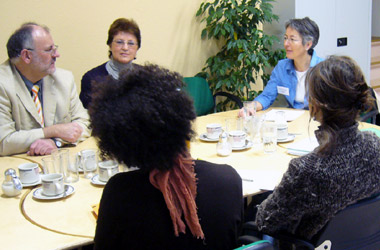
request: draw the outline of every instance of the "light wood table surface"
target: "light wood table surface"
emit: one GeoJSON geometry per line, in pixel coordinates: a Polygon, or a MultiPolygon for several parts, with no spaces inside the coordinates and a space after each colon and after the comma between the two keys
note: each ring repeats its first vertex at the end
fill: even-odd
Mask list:
{"type": "MultiPolygon", "coordinates": [[[[23,189],[21,195],[12,198],[0,195],[0,214],[2,242],[0,249],[37,249],[41,250],[48,249],[67,249],[85,244],[91,243],[95,232],[96,220],[92,213],[91,206],[100,202],[103,186],[92,185],[90,180],[80,175],[79,181],[71,184],[76,190],[73,194],[65,198],[57,200],[43,201],[33,198],[33,192],[40,186],[23,189]]],[[[221,123],[224,127],[225,119],[237,116],[238,110],[224,112],[198,117],[193,125],[197,135],[191,142],[191,154],[196,159],[201,159],[216,163],[228,164],[238,170],[249,170],[257,174],[257,180],[264,178],[272,178],[276,182],[280,181],[282,174],[286,171],[289,161],[294,157],[286,153],[286,144],[279,144],[275,153],[271,154],[265,154],[260,146],[240,151],[234,151],[227,158],[216,155],[216,142],[204,142],[199,139],[199,135],[205,132],[207,123],[221,123]]],[[[319,124],[313,121],[309,122],[309,114],[306,110],[303,115],[294,121],[288,123],[290,133],[297,133],[295,141],[314,135],[314,131],[319,124]]],[[[17,170],[17,166],[26,162],[36,162],[41,164],[41,157],[32,157],[25,154],[20,154],[8,157],[0,157],[0,182],[4,181],[4,171],[8,168],[13,168],[17,170]]],[[[90,138],[75,147],[69,148],[71,152],[78,152],[84,149],[97,148],[95,138],[90,138]]],[[[253,183],[243,181],[243,190],[245,197],[261,192],[260,187],[253,183]]],[[[365,123],[361,123],[359,128],[379,127],[365,123]]]]}

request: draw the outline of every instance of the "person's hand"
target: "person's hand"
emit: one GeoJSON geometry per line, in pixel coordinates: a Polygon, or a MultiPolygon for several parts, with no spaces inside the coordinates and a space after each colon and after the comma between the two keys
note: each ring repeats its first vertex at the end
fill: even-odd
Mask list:
{"type": "Polygon", "coordinates": [[[245,117],[245,115],[244,108],[241,108],[238,113],[238,117],[245,117]]]}
{"type": "Polygon", "coordinates": [[[263,109],[263,107],[261,103],[257,101],[254,101],[255,105],[255,110],[248,110],[248,114],[245,114],[245,112],[244,107],[239,110],[238,117],[245,117],[246,115],[251,116],[255,116],[257,111],[259,111],[263,109]]]}
{"type": "Polygon", "coordinates": [[[238,117],[245,117],[246,115],[249,116],[253,116],[257,113],[256,112],[255,110],[248,110],[248,114],[247,115],[244,109],[244,107],[240,109],[238,115],[238,117]]]}
{"type": "Polygon", "coordinates": [[[27,155],[33,156],[40,155],[47,155],[51,154],[52,150],[56,149],[57,148],[53,140],[51,139],[38,139],[32,143],[28,152],[27,151],[27,155]]]}
{"type": "Polygon", "coordinates": [[[78,140],[81,135],[83,131],[82,127],[77,123],[76,122],[72,122],[70,123],[62,124],[58,124],[47,127],[44,128],[45,139],[46,138],[60,138],[65,141],[69,142],[74,143],[78,140]]]}

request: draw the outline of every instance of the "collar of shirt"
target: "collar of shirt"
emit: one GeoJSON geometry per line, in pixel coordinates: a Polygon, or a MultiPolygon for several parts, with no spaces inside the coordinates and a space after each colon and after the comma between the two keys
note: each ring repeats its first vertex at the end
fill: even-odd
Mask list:
{"type": "Polygon", "coordinates": [[[38,97],[40,100],[42,108],[43,106],[43,97],[42,92],[43,84],[43,79],[40,80],[35,83],[33,83],[30,81],[17,70],[17,67],[16,69],[20,75],[24,82],[28,90],[31,94],[32,97],[32,89],[34,85],[38,85],[39,87],[38,97]]]}

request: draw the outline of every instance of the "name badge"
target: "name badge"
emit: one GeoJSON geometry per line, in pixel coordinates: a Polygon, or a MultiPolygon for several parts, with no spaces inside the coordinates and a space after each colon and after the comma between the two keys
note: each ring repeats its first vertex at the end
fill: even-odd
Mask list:
{"type": "Polygon", "coordinates": [[[284,95],[289,96],[289,88],[281,86],[277,86],[277,89],[278,93],[284,95]]]}

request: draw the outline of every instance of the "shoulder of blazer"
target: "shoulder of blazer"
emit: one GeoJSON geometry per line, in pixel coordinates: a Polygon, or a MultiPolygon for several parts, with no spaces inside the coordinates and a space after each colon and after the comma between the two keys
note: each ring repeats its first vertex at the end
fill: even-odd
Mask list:
{"type": "Polygon", "coordinates": [[[55,79],[62,77],[72,77],[73,79],[73,73],[71,71],[64,69],[60,68],[56,68],[55,72],[52,74],[50,76],[55,79]]]}
{"type": "Polygon", "coordinates": [[[52,83],[52,84],[65,85],[65,88],[69,88],[73,86],[70,85],[75,85],[74,76],[72,72],[64,69],[58,68],[56,68],[56,70],[53,74],[47,75],[49,76],[44,77],[44,81],[52,83]]]}
{"type": "Polygon", "coordinates": [[[16,68],[11,64],[9,60],[6,60],[5,62],[0,65],[0,86],[5,89],[8,93],[13,93],[20,94],[20,92],[27,91],[25,84],[22,79],[16,68]]]}

